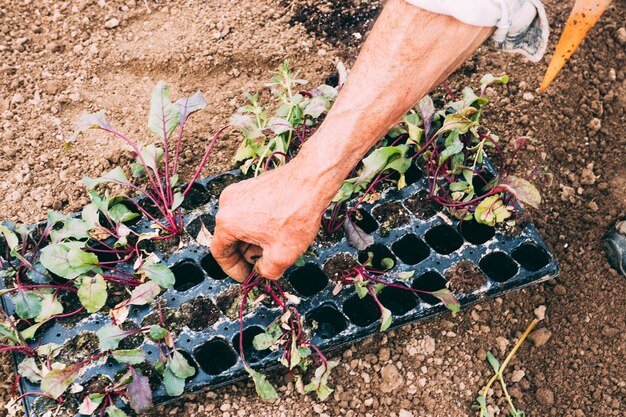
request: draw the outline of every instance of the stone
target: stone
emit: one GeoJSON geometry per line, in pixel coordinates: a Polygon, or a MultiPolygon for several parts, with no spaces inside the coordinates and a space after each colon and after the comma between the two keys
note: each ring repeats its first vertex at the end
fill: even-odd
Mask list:
{"type": "Polygon", "coordinates": [[[396,390],[403,385],[404,381],[396,366],[393,364],[384,366],[381,370],[381,377],[382,379],[380,389],[383,393],[390,393],[396,390]]]}
{"type": "Polygon", "coordinates": [[[538,402],[542,405],[546,406],[550,406],[554,404],[554,394],[550,389],[546,388],[538,388],[535,395],[538,402]]]}
{"type": "Polygon", "coordinates": [[[119,21],[117,18],[111,18],[105,22],[104,27],[108,29],[112,29],[118,27],[120,22],[119,21]]]}
{"type": "Polygon", "coordinates": [[[549,330],[545,328],[541,328],[541,329],[536,330],[529,335],[529,338],[534,344],[537,347],[543,346],[550,338],[552,334],[549,330]]]}
{"type": "Polygon", "coordinates": [[[545,305],[542,305],[538,307],[534,310],[535,317],[536,315],[537,320],[541,321],[545,319],[546,307],[545,305]]]}

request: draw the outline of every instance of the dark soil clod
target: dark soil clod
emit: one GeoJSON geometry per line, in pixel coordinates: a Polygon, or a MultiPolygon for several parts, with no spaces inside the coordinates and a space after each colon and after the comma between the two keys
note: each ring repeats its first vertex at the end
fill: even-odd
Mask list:
{"type": "Polygon", "coordinates": [[[420,238],[413,234],[407,234],[392,244],[392,251],[400,258],[402,262],[408,265],[414,265],[428,258],[430,251],[430,247],[420,238]]]}
{"type": "Polygon", "coordinates": [[[425,237],[426,242],[437,252],[444,255],[447,255],[459,249],[463,244],[463,238],[458,234],[454,228],[446,224],[442,224],[435,226],[426,232],[425,237]]]}
{"type": "Polygon", "coordinates": [[[197,265],[196,263],[190,260],[183,260],[173,266],[170,270],[174,273],[175,279],[174,289],[178,291],[185,291],[201,283],[204,279],[204,275],[201,269],[197,265]]]}
{"type": "Polygon", "coordinates": [[[516,263],[507,255],[503,252],[497,251],[484,256],[479,263],[480,268],[485,272],[490,279],[497,282],[504,282],[516,275],[519,269],[516,263]]]}
{"type": "Polygon", "coordinates": [[[290,273],[288,279],[292,286],[301,296],[308,297],[315,295],[326,287],[328,283],[328,277],[318,266],[312,263],[307,263],[307,264],[294,270],[294,271],[290,273]]]}
{"type": "Polygon", "coordinates": [[[193,355],[202,370],[210,375],[217,375],[227,370],[237,363],[238,356],[229,344],[221,338],[214,338],[201,346],[195,350],[193,355]]]}
{"type": "Polygon", "coordinates": [[[479,289],[486,284],[488,280],[484,273],[472,262],[464,259],[459,262],[445,272],[445,276],[448,281],[448,286],[451,291],[461,294],[470,294],[479,289]]]}
{"type": "MultiPolygon", "coordinates": [[[[434,292],[445,288],[447,283],[444,277],[434,271],[428,271],[415,279],[412,285],[412,288],[420,291],[434,292]]],[[[429,294],[423,293],[418,293],[419,298],[428,304],[433,305],[440,303],[439,299],[429,294]]]]}
{"type": "Polygon", "coordinates": [[[309,326],[314,327],[314,334],[324,339],[330,339],[346,329],[348,324],[346,319],[332,304],[325,304],[317,308],[307,315],[306,322],[309,326]]]}

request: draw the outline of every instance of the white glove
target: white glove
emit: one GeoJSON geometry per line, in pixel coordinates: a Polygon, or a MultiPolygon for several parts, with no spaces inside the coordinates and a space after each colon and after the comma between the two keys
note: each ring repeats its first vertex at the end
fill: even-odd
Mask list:
{"type": "Polygon", "coordinates": [[[549,28],[545,10],[540,0],[405,0],[408,2],[430,12],[451,16],[464,23],[477,26],[497,27],[490,41],[496,48],[511,52],[520,53],[533,62],[539,61],[545,52],[548,40],[549,28]]]}

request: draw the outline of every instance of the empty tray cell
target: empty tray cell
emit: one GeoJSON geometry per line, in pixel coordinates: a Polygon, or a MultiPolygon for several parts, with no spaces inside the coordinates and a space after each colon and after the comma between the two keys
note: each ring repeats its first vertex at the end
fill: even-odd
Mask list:
{"type": "MultiPolygon", "coordinates": [[[[242,340],[243,344],[243,350],[246,362],[254,363],[262,359],[270,353],[270,349],[267,349],[260,351],[253,346],[254,337],[265,332],[263,328],[259,326],[250,326],[243,330],[243,336],[242,340]]],[[[235,351],[240,352],[240,335],[238,332],[234,337],[232,343],[235,351]]]]}
{"type": "Polygon", "coordinates": [[[197,217],[190,222],[185,228],[188,234],[195,239],[199,234],[202,228],[202,224],[211,234],[214,234],[215,226],[215,218],[210,214],[206,213],[197,217]]]}
{"type": "Polygon", "coordinates": [[[203,282],[204,279],[204,275],[201,269],[191,260],[184,260],[172,266],[171,270],[175,277],[174,289],[178,291],[185,291],[203,282]]]}
{"type": "Polygon", "coordinates": [[[426,232],[425,237],[426,242],[437,252],[444,255],[450,254],[460,248],[463,244],[463,239],[454,228],[446,224],[441,224],[431,228],[431,229],[426,232]]]}
{"type": "Polygon", "coordinates": [[[414,265],[428,258],[430,251],[430,247],[420,238],[413,234],[408,234],[393,243],[392,250],[400,259],[404,263],[410,265],[414,265]]]}
{"type": "Polygon", "coordinates": [[[205,256],[201,259],[201,265],[210,278],[217,280],[222,280],[228,277],[228,276],[219,265],[211,253],[210,252],[205,256]]]}
{"type": "Polygon", "coordinates": [[[370,267],[378,271],[386,271],[392,268],[396,265],[396,258],[388,248],[381,244],[373,244],[364,250],[359,252],[358,257],[359,262],[363,264],[367,262],[371,253],[372,259],[370,267]]]}
{"type": "Polygon", "coordinates": [[[463,221],[459,223],[458,228],[459,231],[465,240],[475,245],[480,245],[488,241],[494,237],[495,233],[495,228],[478,222],[473,219],[468,221],[463,221]]]}
{"type": "Polygon", "coordinates": [[[479,263],[480,268],[485,272],[490,279],[497,282],[504,282],[516,275],[519,269],[517,264],[506,254],[504,252],[496,251],[484,256],[479,263]]]}
{"type": "Polygon", "coordinates": [[[308,263],[303,266],[294,270],[289,276],[289,281],[296,291],[301,295],[307,297],[315,295],[326,287],[328,283],[328,278],[324,272],[314,263],[308,263]]]}
{"type": "MultiPolygon", "coordinates": [[[[204,186],[198,183],[194,183],[186,196],[181,204],[181,207],[187,210],[194,209],[199,207],[209,202],[210,200],[210,195],[204,186]]],[[[185,190],[187,186],[184,186],[183,191],[185,190]]]]}
{"type": "Polygon", "coordinates": [[[315,326],[317,327],[313,330],[314,334],[324,339],[329,339],[340,333],[347,328],[347,321],[343,314],[336,309],[332,304],[326,304],[317,308],[307,315],[306,320],[307,325],[311,326],[315,326]]]}
{"type": "Polygon", "coordinates": [[[343,307],[344,312],[351,322],[360,327],[367,327],[381,318],[381,314],[377,305],[372,296],[368,293],[363,299],[359,298],[357,294],[353,294],[344,302],[343,307]]]}
{"type": "MultiPolygon", "coordinates": [[[[386,286],[378,295],[379,300],[394,316],[401,316],[412,310],[417,306],[418,302],[413,292],[408,289],[397,288],[397,287],[386,286]]],[[[395,284],[399,286],[403,284],[395,284]]]]}
{"type": "Polygon", "coordinates": [[[379,226],[375,219],[371,215],[371,214],[366,211],[362,209],[357,209],[356,213],[351,214],[351,218],[354,223],[361,229],[366,233],[369,234],[373,233],[377,230],[379,226]]]}
{"type": "Polygon", "coordinates": [[[412,287],[414,289],[423,292],[418,292],[418,296],[425,302],[431,305],[440,304],[440,300],[436,297],[427,293],[428,292],[434,292],[445,288],[447,283],[444,277],[434,271],[428,271],[414,280],[412,287]]]}
{"type": "Polygon", "coordinates": [[[476,196],[481,196],[488,192],[491,187],[488,183],[495,178],[493,174],[486,170],[486,168],[482,168],[481,170],[475,173],[472,183],[476,194],[476,196]]]}
{"type": "Polygon", "coordinates": [[[229,344],[224,340],[220,338],[214,338],[201,346],[194,351],[194,356],[197,362],[203,371],[210,375],[217,375],[231,368],[238,361],[238,356],[229,344]]]}
{"type": "Polygon", "coordinates": [[[422,220],[426,220],[436,215],[439,210],[441,206],[433,202],[426,190],[420,190],[419,192],[405,200],[404,204],[417,218],[422,220]]]}
{"type": "Polygon", "coordinates": [[[530,241],[522,244],[512,252],[512,256],[525,270],[533,272],[538,271],[549,264],[550,259],[546,251],[530,241]]]}
{"type": "Polygon", "coordinates": [[[414,161],[405,173],[405,179],[406,185],[410,185],[418,181],[423,177],[423,173],[421,169],[418,167],[416,162],[414,161]]]}

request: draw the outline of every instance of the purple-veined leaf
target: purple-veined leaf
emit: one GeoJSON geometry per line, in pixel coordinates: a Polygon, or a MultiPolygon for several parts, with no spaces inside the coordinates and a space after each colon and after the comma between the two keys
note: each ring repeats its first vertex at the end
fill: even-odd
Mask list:
{"type": "Polygon", "coordinates": [[[191,96],[186,98],[178,99],[174,104],[177,108],[179,116],[179,123],[184,124],[191,113],[201,110],[205,108],[207,103],[205,98],[202,93],[198,91],[191,96]]]}
{"type": "Polygon", "coordinates": [[[173,273],[170,269],[163,265],[150,262],[146,262],[138,271],[139,273],[143,274],[152,281],[158,285],[163,288],[170,288],[174,285],[175,281],[175,277],[173,273]]]}
{"type": "Polygon", "coordinates": [[[107,284],[105,280],[101,275],[98,274],[93,277],[85,276],[81,278],[77,294],[81,303],[85,308],[88,313],[93,313],[100,310],[106,302],[107,298],[107,284]]]}
{"type": "Polygon", "coordinates": [[[503,202],[500,195],[496,194],[488,197],[481,201],[475,209],[474,217],[477,222],[492,226],[505,220],[511,216],[511,212],[503,202]]]}
{"type": "Polygon", "coordinates": [[[531,183],[527,180],[513,175],[509,175],[500,182],[499,186],[504,188],[512,194],[519,201],[524,205],[528,205],[534,208],[538,208],[541,202],[541,195],[538,189],[531,183]]]}
{"type": "Polygon", "coordinates": [[[18,372],[21,376],[26,378],[33,383],[39,383],[43,377],[41,369],[36,362],[35,358],[29,357],[21,361],[18,366],[18,372]]]}
{"type": "Polygon", "coordinates": [[[41,313],[43,297],[31,291],[27,291],[20,288],[15,296],[11,299],[15,306],[17,314],[24,319],[31,319],[37,317],[41,313]]]}
{"type": "Polygon", "coordinates": [[[102,176],[97,178],[91,178],[87,176],[83,176],[82,181],[87,188],[91,190],[97,186],[102,184],[111,183],[119,184],[124,185],[129,183],[125,173],[120,167],[116,167],[102,176]]]}
{"type": "Polygon", "coordinates": [[[102,327],[96,332],[99,342],[99,348],[101,352],[104,352],[117,349],[118,346],[121,341],[122,340],[131,334],[132,332],[126,331],[119,327],[114,325],[109,325],[102,327]]]}
{"type": "Polygon", "coordinates": [[[69,141],[75,141],[80,134],[87,130],[95,128],[99,128],[108,130],[112,130],[112,126],[106,117],[104,110],[99,111],[94,113],[86,114],[81,115],[76,122],[73,135],[70,137],[69,141]]]}
{"type": "Polygon", "coordinates": [[[152,391],[150,387],[149,378],[143,375],[131,367],[132,381],[127,385],[126,392],[131,408],[137,413],[141,414],[152,408],[153,404],[152,399],[152,391]]]}
{"type": "Polygon", "coordinates": [[[374,243],[374,238],[361,229],[356,223],[347,219],[343,224],[347,239],[350,245],[359,250],[363,250],[365,249],[374,243]]]}
{"type": "Polygon", "coordinates": [[[161,290],[160,286],[156,282],[152,280],[138,286],[131,292],[130,299],[126,301],[126,305],[145,305],[151,303],[159,294],[161,290]]]}
{"type": "Polygon", "coordinates": [[[420,116],[423,122],[424,130],[424,134],[426,135],[426,139],[429,139],[429,133],[432,122],[436,112],[432,99],[429,95],[425,95],[418,103],[418,105],[420,116]]]}
{"type": "Polygon", "coordinates": [[[99,393],[95,393],[89,395],[84,398],[79,408],[78,413],[83,415],[87,415],[92,416],[103,401],[104,395],[99,393]]]}
{"type": "Polygon", "coordinates": [[[170,86],[160,80],[151,92],[151,100],[148,121],[148,128],[165,143],[179,123],[179,111],[177,106],[170,102],[170,86]]]}
{"type": "Polygon", "coordinates": [[[82,364],[78,364],[62,369],[53,369],[47,373],[41,382],[41,390],[50,395],[55,399],[58,399],[67,389],[72,383],[82,368],[82,364]]]}
{"type": "Polygon", "coordinates": [[[20,343],[21,342],[18,334],[13,328],[8,325],[4,323],[0,323],[0,340],[5,339],[9,341],[10,342],[16,343],[20,343]]]}
{"type": "Polygon", "coordinates": [[[431,295],[439,299],[444,305],[448,309],[453,312],[460,312],[460,302],[452,292],[445,288],[432,292],[431,291],[431,295]]]}
{"type": "Polygon", "coordinates": [[[36,323],[42,322],[56,315],[63,313],[63,306],[58,300],[56,294],[52,293],[41,293],[41,310],[35,319],[36,323]]]}

